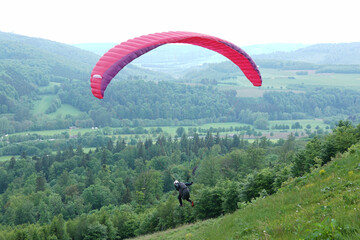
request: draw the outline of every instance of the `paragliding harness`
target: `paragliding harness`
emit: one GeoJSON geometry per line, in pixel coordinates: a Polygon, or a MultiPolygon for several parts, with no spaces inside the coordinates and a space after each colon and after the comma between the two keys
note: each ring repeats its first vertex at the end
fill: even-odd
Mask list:
{"type": "Polygon", "coordinates": [[[183,199],[191,203],[192,207],[194,206],[194,202],[190,200],[190,194],[188,186],[192,185],[193,183],[194,182],[188,183],[178,182],[176,179],[174,182],[175,189],[178,191],[179,191],[178,199],[181,207],[182,205],[183,207],[182,200],[183,199]]]}

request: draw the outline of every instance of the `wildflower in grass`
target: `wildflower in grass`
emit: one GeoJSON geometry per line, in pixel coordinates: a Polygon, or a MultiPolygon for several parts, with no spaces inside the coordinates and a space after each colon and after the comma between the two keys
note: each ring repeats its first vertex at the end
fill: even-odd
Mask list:
{"type": "Polygon", "coordinates": [[[322,175],[325,174],[325,170],[323,169],[322,168],[319,172],[321,176],[322,175]]]}
{"type": "Polygon", "coordinates": [[[187,240],[190,239],[188,240],[192,239],[192,234],[191,233],[187,233],[185,236],[185,239],[187,240]]]}
{"type": "Polygon", "coordinates": [[[353,171],[349,171],[348,174],[350,178],[354,173],[353,171]]]}

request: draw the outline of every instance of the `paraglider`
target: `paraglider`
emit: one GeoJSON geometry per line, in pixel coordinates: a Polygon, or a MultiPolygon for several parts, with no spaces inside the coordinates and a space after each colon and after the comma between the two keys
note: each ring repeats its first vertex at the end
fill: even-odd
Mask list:
{"type": "Polygon", "coordinates": [[[250,82],[255,86],[261,86],[262,80],[260,73],[255,63],[247,53],[235,45],[219,38],[203,34],[189,32],[175,31],[173,32],[167,32],[151,34],[138,37],[124,42],[116,46],[111,49],[101,57],[93,69],[91,75],[91,89],[94,96],[100,99],[104,98],[104,93],[109,83],[117,74],[117,73],[133,60],[154,49],[165,44],[176,43],[182,43],[200,46],[222,54],[238,66],[250,82]]]}
{"type": "Polygon", "coordinates": [[[180,182],[177,180],[174,181],[174,186],[177,191],[179,191],[179,193],[178,197],[179,203],[181,208],[183,206],[182,202],[182,198],[183,199],[191,203],[192,207],[194,207],[194,203],[191,199],[190,201],[190,193],[188,187],[189,186],[193,184],[193,182],[189,183],[186,183],[180,182]]]}

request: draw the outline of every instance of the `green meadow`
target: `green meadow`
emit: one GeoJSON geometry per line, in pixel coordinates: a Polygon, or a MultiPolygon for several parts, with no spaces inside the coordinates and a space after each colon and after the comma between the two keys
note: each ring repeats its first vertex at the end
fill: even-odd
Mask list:
{"type": "MultiPolygon", "coordinates": [[[[42,95],[41,99],[34,103],[34,107],[33,112],[35,114],[45,114],[46,110],[50,107],[52,101],[55,97],[55,95],[42,95]]],[[[81,113],[81,111],[74,107],[68,104],[61,104],[60,108],[59,108],[54,112],[46,115],[50,117],[51,118],[56,118],[60,116],[66,116],[67,114],[76,116],[77,115],[81,113]]]]}
{"type": "Polygon", "coordinates": [[[300,90],[291,90],[293,85],[323,87],[327,87],[358,90],[360,89],[360,74],[359,74],[323,73],[318,74],[313,71],[306,71],[309,73],[305,75],[298,75],[297,72],[302,72],[302,70],[288,70],[266,69],[261,69],[263,83],[261,87],[254,87],[244,76],[240,76],[234,79],[227,79],[220,82],[217,87],[224,90],[237,90],[237,97],[262,97],[265,91],[287,91],[300,92],[300,90]]]}
{"type": "Polygon", "coordinates": [[[33,112],[34,114],[38,114],[45,113],[46,109],[50,107],[51,102],[55,97],[55,95],[43,95],[41,99],[41,100],[38,101],[34,103],[34,107],[33,112]]]}

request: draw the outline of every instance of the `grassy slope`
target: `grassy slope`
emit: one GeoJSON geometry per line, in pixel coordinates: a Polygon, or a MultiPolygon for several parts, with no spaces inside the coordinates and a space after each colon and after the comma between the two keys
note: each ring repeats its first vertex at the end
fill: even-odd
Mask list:
{"type": "MultiPolygon", "coordinates": [[[[39,114],[44,113],[44,115],[46,111],[50,106],[52,101],[55,97],[55,95],[52,95],[48,94],[42,96],[41,100],[34,104],[35,107],[33,111],[34,114],[39,114]]],[[[64,116],[63,117],[68,114],[75,116],[81,113],[81,111],[74,107],[68,104],[62,104],[60,108],[58,108],[56,112],[48,114],[45,114],[52,118],[56,118],[60,115],[64,116]]]]}
{"type": "Polygon", "coordinates": [[[183,226],[179,228],[142,237],[138,239],[360,239],[360,193],[359,189],[360,179],[360,143],[356,147],[352,147],[350,152],[338,157],[326,166],[302,177],[292,180],[277,193],[263,199],[259,199],[232,214],[218,218],[183,226]]]}
{"type": "Polygon", "coordinates": [[[45,113],[46,109],[49,108],[50,105],[52,100],[55,96],[56,95],[44,95],[38,102],[34,104],[35,107],[33,111],[35,115],[36,114],[45,113]]]}

